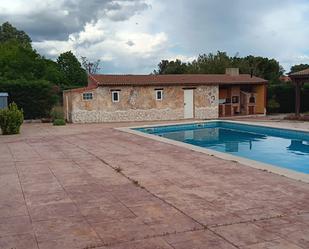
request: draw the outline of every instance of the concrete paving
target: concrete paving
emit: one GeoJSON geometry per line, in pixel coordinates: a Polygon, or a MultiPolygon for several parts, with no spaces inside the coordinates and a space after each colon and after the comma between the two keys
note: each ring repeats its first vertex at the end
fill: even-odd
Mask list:
{"type": "Polygon", "coordinates": [[[24,124],[21,135],[0,136],[0,249],[52,249],[56,248],[77,249],[95,248],[104,249],[198,249],[211,248],[274,249],[283,248],[294,249],[309,248],[309,185],[274,174],[254,169],[231,161],[227,161],[183,148],[115,130],[113,127],[128,126],[135,124],[112,124],[68,125],[64,127],[53,127],[49,124],[24,124]]]}

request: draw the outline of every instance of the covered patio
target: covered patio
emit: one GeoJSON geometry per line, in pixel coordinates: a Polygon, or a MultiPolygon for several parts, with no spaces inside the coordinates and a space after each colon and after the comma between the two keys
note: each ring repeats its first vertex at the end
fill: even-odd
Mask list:
{"type": "Polygon", "coordinates": [[[301,98],[300,94],[301,90],[301,88],[304,84],[305,83],[309,83],[309,68],[307,68],[307,69],[293,73],[292,72],[289,76],[295,86],[295,114],[296,116],[300,116],[300,112],[301,98]]]}
{"type": "Polygon", "coordinates": [[[251,115],[260,114],[265,114],[266,102],[266,84],[246,85],[240,85],[234,84],[236,85],[227,85],[219,87],[219,117],[226,117],[251,115]]]}

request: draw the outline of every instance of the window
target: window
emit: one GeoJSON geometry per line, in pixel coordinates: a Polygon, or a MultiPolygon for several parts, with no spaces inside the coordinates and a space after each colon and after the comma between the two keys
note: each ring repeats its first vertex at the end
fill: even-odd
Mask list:
{"type": "Polygon", "coordinates": [[[225,104],[226,100],[227,99],[219,99],[219,104],[225,104]]]}
{"type": "Polygon", "coordinates": [[[83,93],[83,100],[92,100],[93,98],[93,93],[89,92],[85,93],[83,93]]]}
{"type": "Polygon", "coordinates": [[[237,96],[233,96],[232,99],[232,103],[239,103],[239,97],[237,96]]]}
{"type": "Polygon", "coordinates": [[[163,98],[163,90],[156,90],[156,100],[162,100],[163,98]]]}
{"type": "Polygon", "coordinates": [[[120,98],[120,92],[118,91],[113,91],[111,92],[112,96],[112,102],[119,102],[120,98]]]}
{"type": "Polygon", "coordinates": [[[249,99],[249,103],[250,103],[254,104],[255,102],[255,98],[252,94],[251,97],[249,99]]]}

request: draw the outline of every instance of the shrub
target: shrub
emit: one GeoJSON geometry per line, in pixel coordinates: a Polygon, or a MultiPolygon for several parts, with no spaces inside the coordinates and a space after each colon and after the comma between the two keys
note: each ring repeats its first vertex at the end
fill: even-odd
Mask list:
{"type": "MultiPolygon", "coordinates": [[[[295,111],[295,87],[291,84],[278,84],[274,85],[269,85],[268,88],[268,101],[272,101],[274,103],[272,99],[276,101],[280,105],[279,108],[273,110],[269,109],[270,113],[271,112],[290,113],[295,111]]],[[[303,112],[309,111],[309,84],[307,83],[302,87],[301,92],[301,101],[300,111],[303,112]]]]}
{"type": "Polygon", "coordinates": [[[290,120],[306,121],[309,121],[309,115],[303,115],[297,116],[293,114],[291,115],[289,115],[283,119],[290,120]]]}
{"type": "Polygon", "coordinates": [[[269,85],[268,90],[268,101],[273,103],[270,104],[274,104],[274,101],[278,103],[279,103],[280,107],[276,108],[268,110],[271,112],[290,113],[294,111],[295,109],[295,93],[294,86],[289,84],[278,84],[276,85],[269,85]]]}
{"type": "Polygon", "coordinates": [[[273,99],[268,100],[268,102],[267,106],[268,110],[270,113],[277,112],[279,110],[280,106],[280,104],[274,99],[276,98],[271,98],[273,99]]]}
{"type": "Polygon", "coordinates": [[[286,120],[299,120],[300,117],[293,114],[289,115],[283,118],[286,120]]]}
{"type": "Polygon", "coordinates": [[[304,115],[301,117],[301,121],[309,121],[309,115],[304,115]]]}
{"type": "Polygon", "coordinates": [[[23,122],[24,117],[23,116],[23,111],[19,109],[15,103],[13,103],[8,106],[10,107],[0,110],[0,125],[2,132],[3,135],[18,134],[19,134],[20,130],[20,127],[23,122]]]}
{"type": "Polygon", "coordinates": [[[62,106],[55,106],[52,110],[50,115],[51,115],[52,122],[53,121],[57,119],[64,119],[64,114],[62,106]]]}
{"type": "Polygon", "coordinates": [[[66,125],[66,123],[64,119],[57,119],[53,120],[53,125],[56,126],[61,126],[66,125]]]}

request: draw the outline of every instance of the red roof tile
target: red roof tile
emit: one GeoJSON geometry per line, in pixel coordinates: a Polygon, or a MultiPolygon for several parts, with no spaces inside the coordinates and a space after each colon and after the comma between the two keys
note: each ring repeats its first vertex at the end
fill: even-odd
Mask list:
{"type": "Polygon", "coordinates": [[[92,84],[94,81],[99,85],[104,86],[124,86],[131,85],[129,86],[150,85],[158,86],[167,85],[198,85],[221,84],[259,84],[268,83],[264,79],[253,76],[252,78],[249,74],[241,74],[236,76],[232,76],[224,74],[185,74],[163,75],[112,75],[102,74],[100,75],[93,75],[89,78],[92,84]]]}
{"type": "Polygon", "coordinates": [[[307,75],[308,77],[309,73],[309,68],[296,72],[292,73],[291,72],[290,76],[302,76],[307,75]]]}

